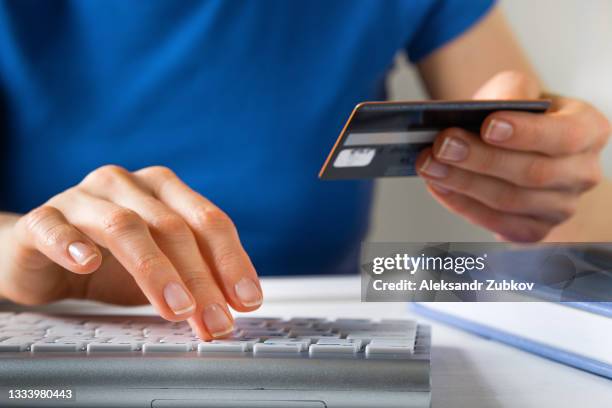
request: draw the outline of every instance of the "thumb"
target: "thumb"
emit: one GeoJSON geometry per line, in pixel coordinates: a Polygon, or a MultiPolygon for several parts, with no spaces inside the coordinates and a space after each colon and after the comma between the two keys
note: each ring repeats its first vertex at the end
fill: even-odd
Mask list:
{"type": "Polygon", "coordinates": [[[534,77],[525,74],[519,71],[502,71],[494,76],[482,85],[474,95],[472,99],[491,100],[526,99],[537,99],[540,95],[540,89],[539,85],[534,77]]]}

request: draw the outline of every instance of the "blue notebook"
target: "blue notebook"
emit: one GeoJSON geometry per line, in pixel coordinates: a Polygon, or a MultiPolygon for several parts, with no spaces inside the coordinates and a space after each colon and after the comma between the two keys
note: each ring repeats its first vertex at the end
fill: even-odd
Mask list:
{"type": "Polygon", "coordinates": [[[540,356],[598,375],[612,379],[612,303],[597,303],[575,302],[560,303],[544,302],[490,303],[462,303],[441,302],[437,303],[411,303],[413,310],[424,316],[459,328],[477,335],[501,342],[540,356]]]}

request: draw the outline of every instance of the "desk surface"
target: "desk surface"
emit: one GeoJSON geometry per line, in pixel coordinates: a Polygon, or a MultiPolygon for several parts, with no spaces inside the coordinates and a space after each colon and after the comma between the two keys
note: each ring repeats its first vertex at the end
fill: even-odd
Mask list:
{"type": "MultiPolygon", "coordinates": [[[[360,287],[357,277],[343,278],[288,278],[264,279],[262,283],[266,300],[263,306],[251,315],[262,315],[284,317],[303,316],[389,318],[414,318],[431,325],[433,329],[432,370],[432,407],[474,408],[529,407],[569,407],[612,408],[612,381],[538,357],[514,348],[448,327],[413,314],[403,303],[361,303],[359,299],[360,287]]],[[[79,302],[64,302],[44,308],[53,311],[78,310],[82,313],[126,313],[126,308],[113,308],[79,302]]],[[[150,307],[128,308],[129,313],[152,314],[150,307]]]]}

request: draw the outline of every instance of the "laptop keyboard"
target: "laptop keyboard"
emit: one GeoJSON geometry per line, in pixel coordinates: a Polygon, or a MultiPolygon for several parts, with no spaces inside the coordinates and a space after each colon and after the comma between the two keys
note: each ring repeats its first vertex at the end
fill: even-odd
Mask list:
{"type": "Polygon", "coordinates": [[[245,356],[298,356],[316,358],[339,357],[372,359],[397,358],[411,358],[417,355],[429,355],[429,328],[410,320],[394,320],[342,319],[330,320],[314,318],[296,318],[285,320],[279,318],[243,317],[235,319],[235,330],[228,338],[210,341],[204,341],[195,336],[186,322],[172,323],[156,317],[61,316],[31,313],[0,312],[0,352],[20,352],[41,353],[58,352],[81,353],[126,352],[152,355],[167,352],[191,352],[201,355],[227,353],[245,356]]]}

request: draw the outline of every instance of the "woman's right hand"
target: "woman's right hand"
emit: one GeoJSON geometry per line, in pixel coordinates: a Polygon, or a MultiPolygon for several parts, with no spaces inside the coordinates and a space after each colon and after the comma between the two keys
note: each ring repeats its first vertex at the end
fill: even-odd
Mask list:
{"type": "Polygon", "coordinates": [[[4,216],[0,233],[0,252],[2,256],[0,267],[0,295],[17,303],[32,305],[67,298],[81,298],[126,305],[151,303],[163,318],[172,321],[188,320],[197,335],[204,339],[223,337],[231,332],[234,324],[227,304],[237,311],[250,311],[258,308],[262,301],[262,291],[254,268],[239,239],[235,226],[227,215],[208,200],[188,187],[169,169],[162,167],[150,167],[132,173],[118,166],[104,166],[92,172],[79,184],[57,195],[41,206],[22,216],[4,216]]]}

